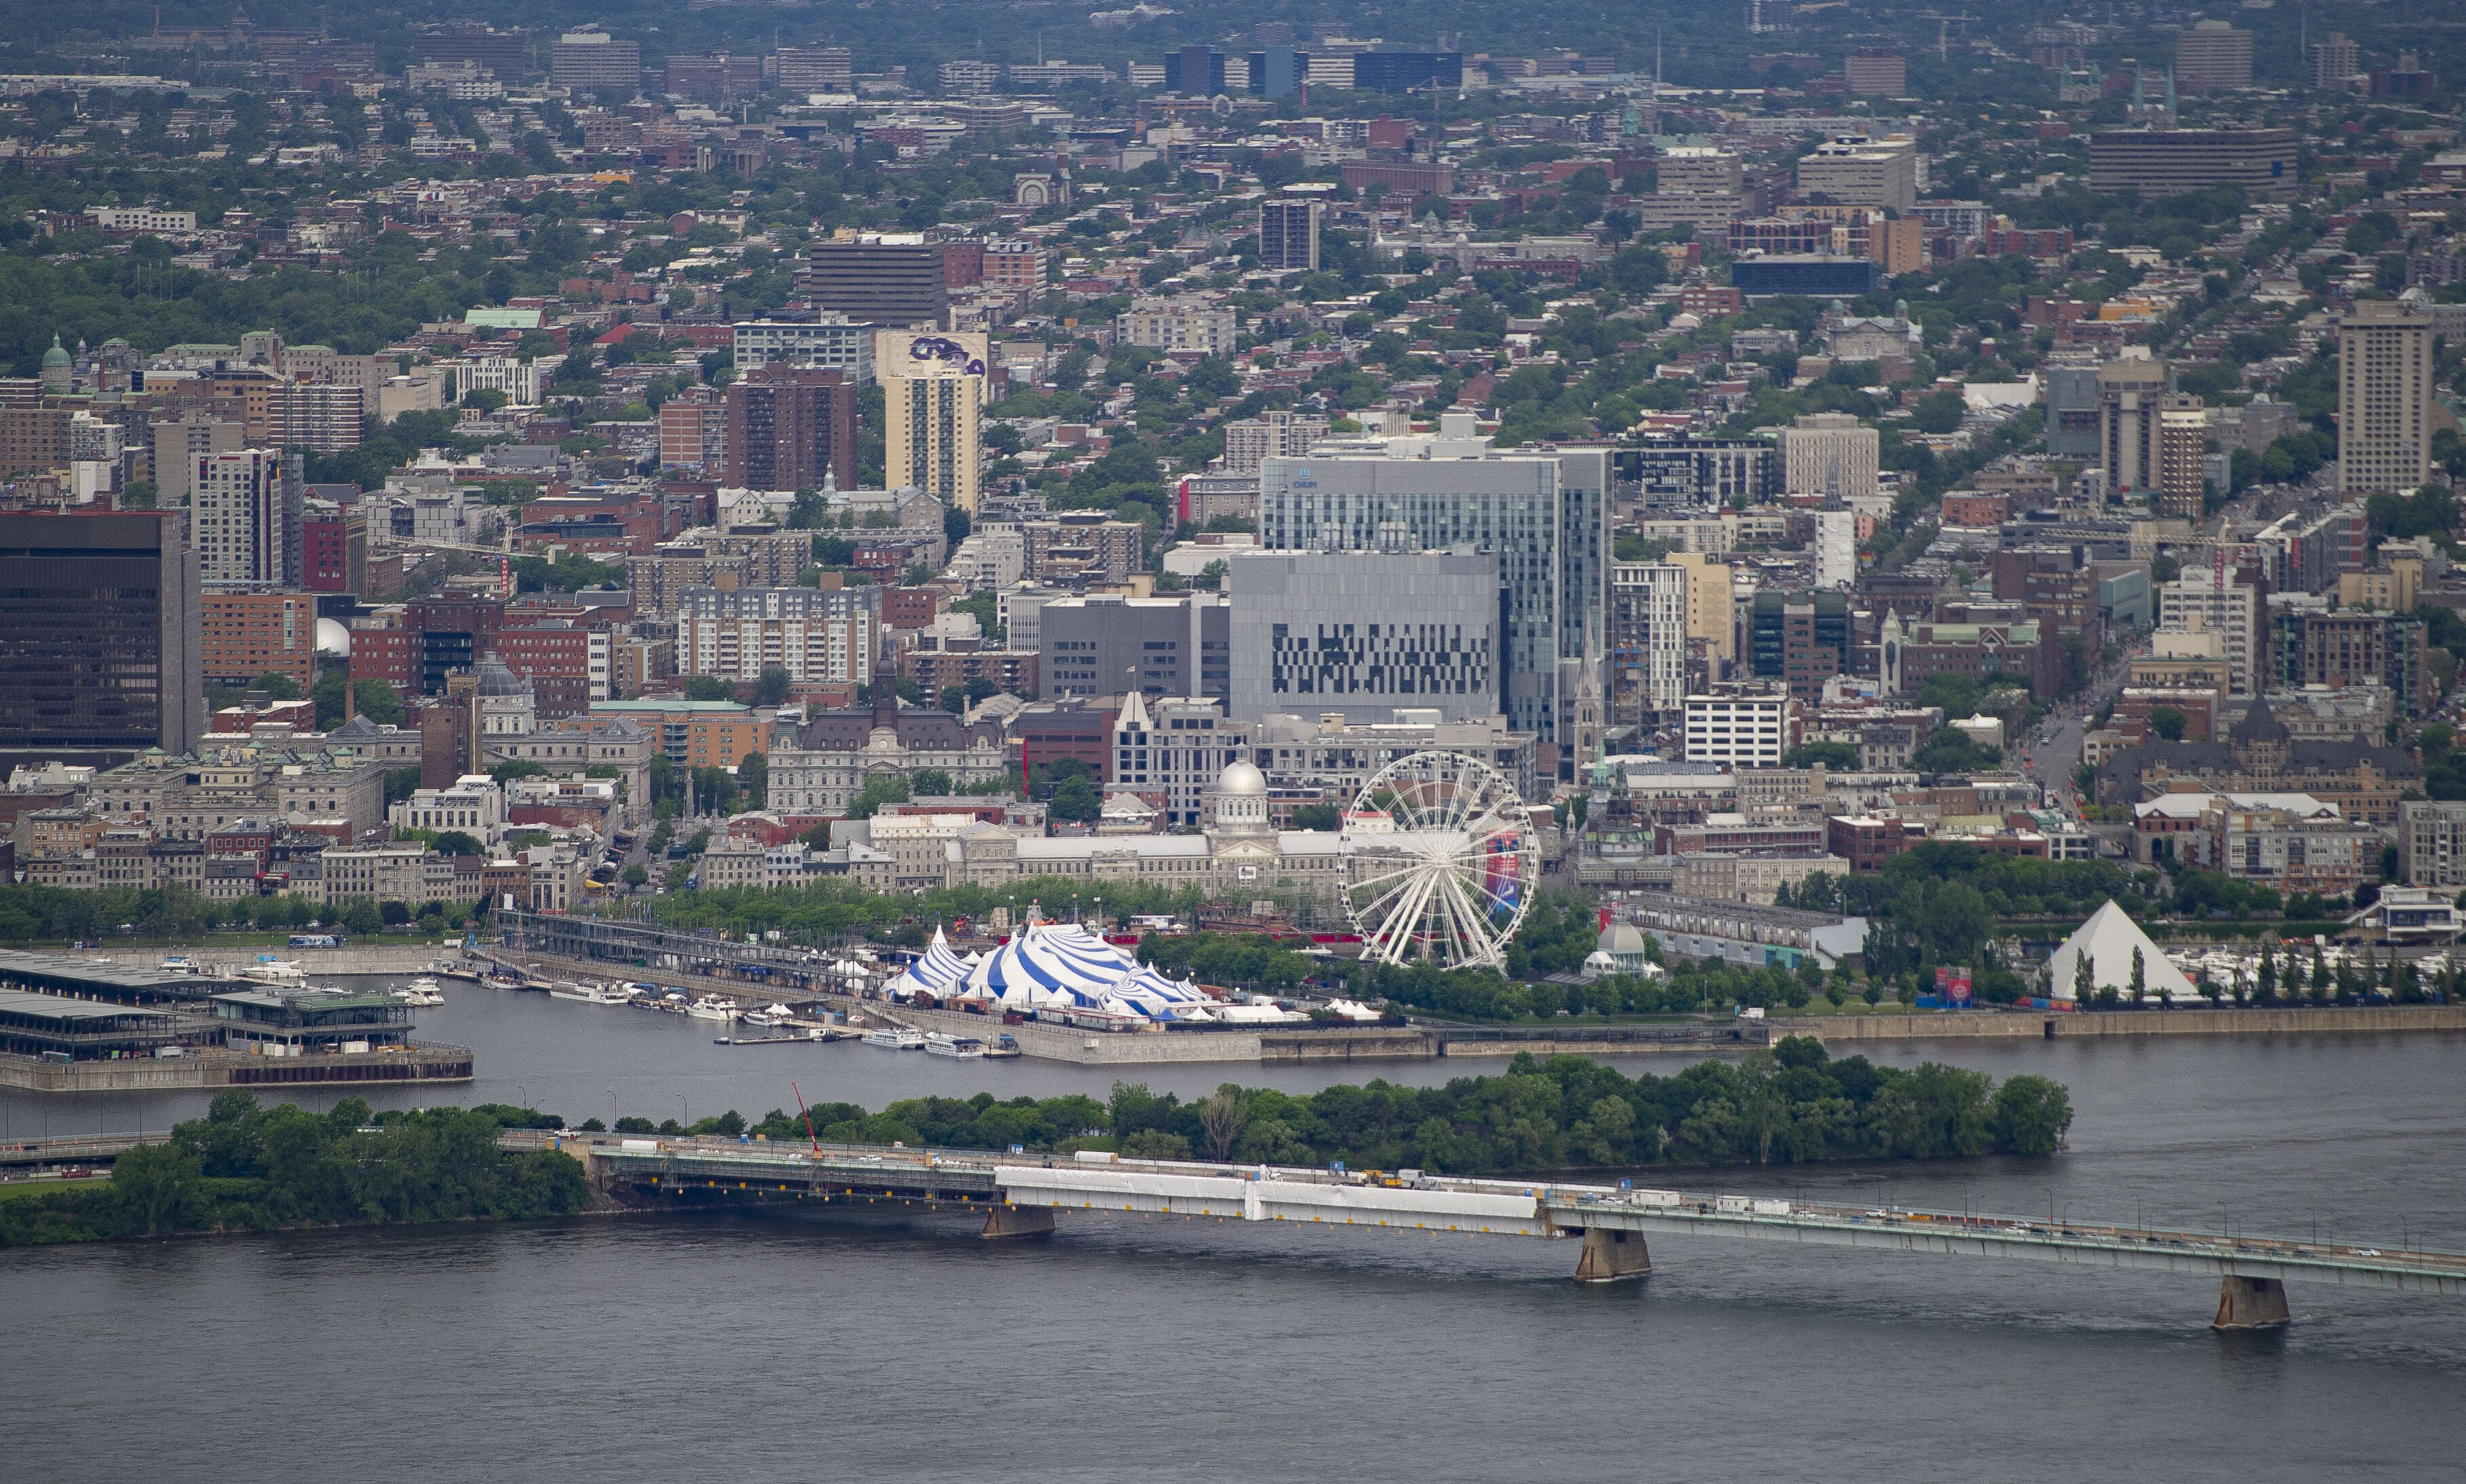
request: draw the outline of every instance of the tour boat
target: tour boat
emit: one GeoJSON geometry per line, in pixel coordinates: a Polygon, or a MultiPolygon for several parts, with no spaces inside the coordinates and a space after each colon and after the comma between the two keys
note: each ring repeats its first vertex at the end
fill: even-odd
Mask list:
{"type": "Polygon", "coordinates": [[[959,1037],[940,1032],[926,1035],[924,1048],[929,1054],[961,1059],[981,1058],[986,1054],[985,1045],[980,1039],[970,1037],[959,1037]]]}
{"type": "Polygon", "coordinates": [[[412,979],[409,983],[394,990],[394,997],[413,1006],[436,1006],[446,1002],[437,979],[423,976],[412,979]]]}
{"type": "Polygon", "coordinates": [[[735,1020],[738,1013],[733,1003],[710,995],[706,995],[691,1002],[686,1013],[694,1018],[725,1022],[735,1020]]]}
{"type": "Polygon", "coordinates": [[[631,996],[619,987],[594,982],[582,982],[560,980],[551,984],[548,992],[552,999],[600,1005],[623,1004],[629,1001],[631,996]]]}
{"type": "Polygon", "coordinates": [[[924,1049],[928,1044],[928,1038],[924,1033],[911,1028],[896,1026],[884,1026],[867,1033],[863,1039],[863,1045],[897,1050],[924,1049]]]}

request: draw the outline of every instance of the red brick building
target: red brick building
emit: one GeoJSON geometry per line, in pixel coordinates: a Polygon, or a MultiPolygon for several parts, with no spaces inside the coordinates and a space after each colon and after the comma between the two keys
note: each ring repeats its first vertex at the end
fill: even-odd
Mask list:
{"type": "Polygon", "coordinates": [[[240,686],[271,673],[291,679],[304,695],[315,684],[316,600],[304,594],[207,593],[202,596],[202,640],[200,672],[206,679],[240,686]]]}

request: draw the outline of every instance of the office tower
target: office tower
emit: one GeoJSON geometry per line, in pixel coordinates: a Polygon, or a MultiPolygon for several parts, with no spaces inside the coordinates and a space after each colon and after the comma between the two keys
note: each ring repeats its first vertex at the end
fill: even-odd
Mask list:
{"type": "Polygon", "coordinates": [[[842,489],[855,487],[855,391],[841,371],[770,366],[757,369],[726,389],[726,466],[730,486],[768,491],[820,489],[827,482],[842,489]]]}
{"type": "Polygon", "coordinates": [[[174,756],[193,751],[204,732],[199,570],[179,512],[0,512],[0,750],[20,750],[51,758],[82,753],[134,753],[154,746],[174,756]]]}
{"type": "Polygon", "coordinates": [[[2252,86],[2253,34],[2221,20],[2201,20],[2188,30],[2177,33],[2175,80],[2180,90],[2239,89],[2252,86]]]}
{"type": "Polygon", "coordinates": [[[2099,461],[2106,472],[2110,493],[2118,495],[2155,488],[2159,472],[2159,415],[2170,382],[2170,367],[2150,358],[2143,348],[2126,348],[2132,352],[2098,367],[2099,461]]]}
{"type": "Polygon", "coordinates": [[[2056,365],[2042,361],[2040,372],[2046,408],[2045,433],[2049,457],[2100,463],[2099,386],[2096,365],[2056,365]]]}
{"type": "Polygon", "coordinates": [[[891,489],[917,488],[953,508],[974,512],[981,491],[981,447],[979,422],[986,380],[987,337],[980,332],[931,336],[885,330],[876,337],[875,364],[886,396],[886,486],[891,489]]]}
{"type": "Polygon", "coordinates": [[[818,306],[872,326],[942,328],[947,325],[948,300],[943,245],[910,235],[867,235],[815,243],[808,251],[806,266],[796,274],[796,287],[818,306]]]}
{"type": "Polygon", "coordinates": [[[1042,699],[1113,696],[1134,691],[1150,697],[1229,697],[1230,687],[1230,607],[1222,596],[1201,592],[1144,598],[1100,594],[1046,601],[1037,613],[1042,699]]]}
{"type": "Polygon", "coordinates": [[[1302,270],[1314,272],[1319,266],[1319,226],[1323,204],[1314,199],[1267,200],[1261,205],[1260,231],[1260,257],[1263,269],[1269,271],[1302,270]]]}
{"type": "Polygon", "coordinates": [[[208,584],[298,585],[301,574],[301,526],[304,511],[304,490],[290,460],[280,452],[251,448],[230,453],[197,455],[191,467],[190,539],[198,554],[201,580],[208,584]]]}
{"type": "Polygon", "coordinates": [[[2202,397],[2170,393],[2160,399],[2156,479],[2156,514],[2197,521],[2207,514],[2205,469],[2208,424],[2202,397]]]}
{"type": "Polygon", "coordinates": [[[2433,381],[2432,345],[2433,321],[2428,309],[2413,301],[2360,302],[2342,317],[2339,324],[2340,387],[2339,465],[2341,493],[2410,492],[2428,477],[2433,381]]]}
{"type": "Polygon", "coordinates": [[[1605,591],[1610,449],[1588,449],[1551,454],[1498,453],[1475,434],[1469,415],[1446,414],[1440,434],[1390,438],[1384,456],[1270,458],[1262,464],[1261,547],[1269,551],[1452,550],[1461,542],[1498,557],[1504,588],[1507,713],[1511,730],[1536,733],[1551,757],[1550,777],[1572,776],[1573,758],[1561,715],[1580,678],[1572,667],[1598,662],[1605,591]]]}
{"type": "Polygon", "coordinates": [[[1751,610],[1750,649],[1756,678],[1782,681],[1791,696],[1805,702],[1821,702],[1826,679],[1852,672],[1852,623],[1847,595],[1832,591],[1791,596],[1770,588],[1756,595],[1751,610]]]}
{"type": "Polygon", "coordinates": [[[610,88],[630,92],[639,89],[641,75],[639,45],[637,41],[613,39],[607,33],[585,31],[565,33],[551,46],[550,69],[552,81],[559,87],[585,89],[610,88]]]}
{"type": "Polygon", "coordinates": [[[1498,559],[1489,553],[1431,551],[1280,551],[1235,556],[1223,584],[1231,604],[1231,717],[1247,722],[1275,711],[1313,716],[1341,712],[1349,721],[1386,722],[1397,708],[1430,708],[1449,722],[1501,714],[1498,559]]]}
{"type": "Polygon", "coordinates": [[[803,588],[689,589],[677,614],[677,660],[680,673],[754,682],[769,666],[784,667],[796,683],[862,682],[869,678],[880,627],[881,587],[869,585],[833,590],[803,588]]]}
{"type": "Polygon", "coordinates": [[[1879,434],[1849,413],[1802,414],[1792,426],[1780,429],[1778,444],[1784,492],[1789,496],[1828,496],[1847,500],[1876,495],[1879,434]]]}
{"type": "Polygon", "coordinates": [[[1820,204],[1887,208],[1908,214],[1915,207],[1917,190],[1917,142],[1903,135],[1881,139],[1859,136],[1844,136],[1826,142],[1797,163],[1798,192],[1805,200],[1820,204]]]}
{"type": "Polygon", "coordinates": [[[1648,714],[1679,710],[1686,697],[1691,570],[1675,563],[1611,563],[1605,642],[1607,719],[1612,726],[1638,725],[1648,714]]]}

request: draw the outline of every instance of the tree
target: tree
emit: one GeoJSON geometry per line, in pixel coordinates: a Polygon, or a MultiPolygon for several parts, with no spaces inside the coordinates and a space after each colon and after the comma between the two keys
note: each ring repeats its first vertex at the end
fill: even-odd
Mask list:
{"type": "Polygon", "coordinates": [[[1959,428],[1965,415],[1965,403],[1962,394],[1957,392],[1946,391],[1932,393],[1919,399],[1913,411],[1913,419],[1920,432],[1934,435],[1950,434],[1959,428]]]}
{"type": "Polygon", "coordinates": [[[2188,722],[2186,713],[2174,708],[2162,706],[2150,709],[2148,720],[2150,730],[2167,741],[2173,742],[2182,741],[2188,722]]]}
{"type": "Polygon", "coordinates": [[[137,1146],[122,1154],[114,1160],[110,1188],[127,1226],[142,1235],[168,1232],[195,1224],[201,1203],[199,1156],[188,1146],[177,1142],[137,1146]]]}
{"type": "Polygon", "coordinates": [[[2095,994],[2095,973],[2089,956],[2084,949],[2076,951],[2074,972],[2072,985],[2074,1002],[2078,1004],[2091,1002],[2095,994]]]}
{"type": "Polygon", "coordinates": [[[433,844],[435,851],[441,856],[481,856],[485,848],[479,839],[464,831],[446,831],[437,835],[433,844]]]}
{"type": "Polygon", "coordinates": [[[1048,805],[1050,816],[1056,820],[1085,822],[1095,821],[1101,813],[1102,803],[1096,792],[1086,779],[1073,777],[1065,780],[1056,788],[1048,805]]]}
{"type": "Polygon", "coordinates": [[[736,694],[735,684],[719,676],[695,675],[687,677],[685,688],[687,700],[696,701],[734,701],[736,694]]]}
{"type": "Polygon", "coordinates": [[[740,761],[736,775],[736,781],[743,794],[748,809],[767,809],[768,762],[766,754],[756,751],[749,751],[740,761]]]}
{"type": "Polygon", "coordinates": [[[2034,1074],[2020,1074],[2007,1079],[1995,1092],[1989,1116],[1993,1141],[2006,1154],[2048,1155],[2059,1148],[2073,1117],[2067,1091],[2062,1085],[2034,1074]]]}
{"type": "Polygon", "coordinates": [[[376,726],[398,726],[402,720],[404,712],[400,695],[389,682],[370,678],[355,683],[351,689],[358,711],[376,726]]]}
{"type": "Polygon", "coordinates": [[[374,934],[381,931],[385,922],[377,903],[368,899],[358,899],[347,905],[341,919],[342,925],[351,933],[357,935],[374,934]]]}
{"type": "Polygon", "coordinates": [[[791,673],[783,666],[771,664],[762,670],[754,685],[754,705],[775,708],[786,701],[792,683],[791,673]]]}
{"type": "Polygon", "coordinates": [[[545,766],[534,761],[517,759],[500,763],[489,770],[489,776],[503,788],[507,787],[513,782],[525,778],[547,776],[548,771],[545,766]]]}
{"type": "Polygon", "coordinates": [[[1837,770],[1855,770],[1859,764],[1858,751],[1854,745],[1834,741],[1805,743],[1789,751],[1782,759],[1782,766],[1795,769],[1811,768],[1819,765],[1837,770]]]}
{"type": "Polygon", "coordinates": [[[1965,774],[1990,770],[2000,765],[2000,756],[1980,744],[1966,733],[1948,726],[1939,731],[1912,753],[1912,766],[1925,774],[1965,774]]]}
{"type": "Polygon", "coordinates": [[[1296,806],[1290,814],[1290,827],[1297,831],[1314,831],[1325,832],[1340,830],[1342,822],[1338,809],[1333,804],[1318,803],[1296,806]]]}
{"type": "Polygon", "coordinates": [[[649,882],[649,872],[643,865],[638,863],[627,866],[622,878],[627,886],[634,888],[640,888],[649,882]]]}
{"type": "Polygon", "coordinates": [[[2144,956],[2141,949],[2136,944],[2132,951],[2129,983],[2129,997],[2132,1003],[2138,1007],[2144,1002],[2146,987],[2144,956]]]}
{"type": "Polygon", "coordinates": [[[274,671],[259,676],[249,688],[265,691],[272,701],[292,701],[301,698],[298,683],[290,676],[274,671]]]}

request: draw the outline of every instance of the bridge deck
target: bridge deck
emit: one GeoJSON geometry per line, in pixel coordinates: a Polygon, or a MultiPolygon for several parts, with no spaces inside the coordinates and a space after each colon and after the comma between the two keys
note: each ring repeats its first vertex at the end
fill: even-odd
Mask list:
{"type": "Polygon", "coordinates": [[[644,1183],[776,1193],[890,1197],[945,1203],[1165,1214],[1551,1237],[1598,1231],[1697,1235],[1947,1255],[2010,1258],[2275,1280],[2295,1279],[2442,1293],[2466,1293],[2466,1254],[2161,1228],[2039,1221],[2022,1217],[1804,1203],[1778,1199],[1536,1181],[1480,1180],[1180,1161],[1060,1159],[973,1151],[745,1145],[687,1139],[587,1142],[565,1138],[563,1145],[590,1155],[613,1178],[644,1183]]]}

